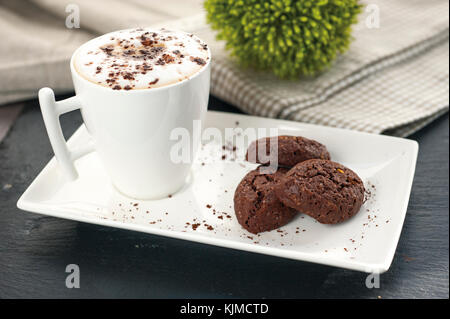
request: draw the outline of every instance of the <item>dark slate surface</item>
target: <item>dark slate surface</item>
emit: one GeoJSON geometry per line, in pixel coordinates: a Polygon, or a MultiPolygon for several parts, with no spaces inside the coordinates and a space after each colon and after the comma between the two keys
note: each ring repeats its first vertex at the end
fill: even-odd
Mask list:
{"type": "MultiPolygon", "coordinates": [[[[115,298],[119,297],[172,298],[246,297],[257,298],[434,298],[449,298],[449,116],[444,116],[412,137],[420,143],[420,153],[410,202],[404,228],[392,267],[388,272],[382,275],[380,289],[368,289],[365,285],[366,274],[336,268],[221,248],[145,234],[70,221],[23,212],[16,208],[16,200],[53,155],[36,101],[31,100],[0,147],[0,298],[26,297],[37,298],[115,298]],[[65,285],[65,266],[72,263],[79,264],[81,271],[81,289],[67,289],[65,285]]],[[[81,123],[79,112],[64,115],[62,121],[66,137],[70,136],[81,123]]],[[[237,110],[212,97],[210,104],[211,109],[236,112],[237,110]]]]}

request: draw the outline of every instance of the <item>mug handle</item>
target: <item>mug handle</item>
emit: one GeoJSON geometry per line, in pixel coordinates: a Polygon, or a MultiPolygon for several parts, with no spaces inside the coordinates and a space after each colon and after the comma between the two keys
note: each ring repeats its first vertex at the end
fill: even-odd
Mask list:
{"type": "Polygon", "coordinates": [[[94,145],[92,141],[72,151],[69,150],[65,139],[62,132],[59,116],[63,114],[80,108],[81,104],[77,96],[74,96],[64,100],[56,102],[54,93],[52,89],[47,87],[40,89],[39,94],[38,93],[41,110],[49,139],[57,160],[67,178],[72,181],[78,178],[78,174],[75,168],[74,161],[79,158],[93,151],[94,151],[94,145]]]}

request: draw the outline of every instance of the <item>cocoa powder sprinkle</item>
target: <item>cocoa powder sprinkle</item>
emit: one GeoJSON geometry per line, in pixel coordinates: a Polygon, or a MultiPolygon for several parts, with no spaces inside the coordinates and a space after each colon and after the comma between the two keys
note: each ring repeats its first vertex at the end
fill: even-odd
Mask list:
{"type": "Polygon", "coordinates": [[[198,65],[202,65],[202,66],[206,64],[206,61],[204,59],[197,57],[192,57],[189,59],[193,62],[197,63],[198,65]]]}

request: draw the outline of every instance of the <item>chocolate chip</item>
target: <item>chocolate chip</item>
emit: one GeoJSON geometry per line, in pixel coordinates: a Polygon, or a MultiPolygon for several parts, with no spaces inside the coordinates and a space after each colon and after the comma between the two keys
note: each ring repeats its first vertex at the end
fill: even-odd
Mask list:
{"type": "Polygon", "coordinates": [[[199,65],[205,65],[206,63],[207,62],[203,59],[198,57],[192,57],[189,59],[193,62],[197,63],[199,65]]]}
{"type": "Polygon", "coordinates": [[[133,80],[135,79],[132,73],[128,72],[126,72],[123,74],[123,78],[127,80],[133,80]]]}
{"type": "Polygon", "coordinates": [[[165,63],[170,63],[174,62],[175,59],[173,59],[175,58],[167,54],[163,54],[162,58],[164,59],[165,63]]]}

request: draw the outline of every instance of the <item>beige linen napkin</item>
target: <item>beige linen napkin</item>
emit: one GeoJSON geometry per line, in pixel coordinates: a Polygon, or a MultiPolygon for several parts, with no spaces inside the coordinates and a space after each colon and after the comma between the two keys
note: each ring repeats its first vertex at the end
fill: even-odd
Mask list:
{"type": "Polygon", "coordinates": [[[215,41],[212,33],[206,24],[199,22],[191,27],[192,31],[209,43],[214,55],[211,90],[213,94],[237,106],[247,113],[268,117],[274,117],[330,126],[353,129],[373,133],[387,133],[399,136],[406,136],[416,131],[440,115],[448,111],[449,97],[449,2],[445,0],[374,0],[366,2],[378,6],[380,13],[380,28],[368,28],[366,24],[367,13],[361,14],[359,24],[355,26],[353,35],[355,39],[347,53],[339,57],[331,69],[314,78],[303,78],[297,81],[288,81],[280,80],[268,73],[243,70],[228,57],[222,43],[215,41]]]}
{"type": "Polygon", "coordinates": [[[60,92],[72,91],[68,62],[72,52],[82,43],[99,34],[125,28],[144,26],[162,26],[194,32],[210,45],[213,55],[211,93],[251,114],[270,117],[274,117],[377,133],[405,136],[417,130],[448,110],[448,54],[448,0],[375,0],[368,2],[380,9],[380,28],[368,28],[365,21],[369,13],[363,11],[353,33],[355,40],[347,53],[339,57],[331,69],[316,77],[289,81],[281,80],[268,73],[241,69],[224,49],[224,44],[215,40],[215,34],[205,22],[201,0],[124,0],[83,0],[71,1],[49,0],[25,1],[0,1],[0,35],[3,39],[0,51],[0,104],[36,96],[39,87],[49,86],[60,92]],[[68,29],[65,25],[67,4],[76,4],[80,10],[80,29],[68,29]]]}

